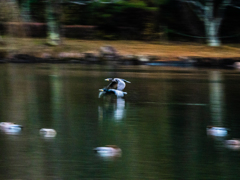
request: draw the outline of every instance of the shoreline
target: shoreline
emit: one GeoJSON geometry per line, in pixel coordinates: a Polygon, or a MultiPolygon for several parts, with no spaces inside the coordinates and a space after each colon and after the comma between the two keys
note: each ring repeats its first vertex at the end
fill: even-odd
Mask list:
{"type": "Polygon", "coordinates": [[[84,40],[63,38],[62,44],[58,46],[52,46],[46,45],[46,38],[5,38],[5,44],[0,45],[0,63],[68,63],[91,64],[104,64],[127,65],[148,65],[171,66],[184,66],[221,68],[238,67],[240,62],[240,45],[237,44],[233,45],[224,45],[220,47],[209,47],[203,44],[189,43],[163,43],[139,41],[134,41],[118,40],[114,41],[98,40],[84,40]]]}
{"type": "Polygon", "coordinates": [[[64,64],[88,64],[111,65],[138,65],[161,66],[167,66],[188,67],[211,68],[218,68],[222,69],[231,68],[240,68],[240,57],[230,58],[223,58],[201,57],[174,57],[148,56],[136,56],[134,55],[130,56],[126,56],[120,55],[116,57],[114,56],[109,56],[103,57],[93,53],[85,53],[77,54],[82,57],[77,57],[67,56],[67,52],[64,57],[49,57],[45,53],[46,57],[38,57],[27,54],[16,54],[9,58],[4,59],[0,59],[0,63],[15,63],[22,64],[26,63],[28,64],[41,63],[64,64]]]}

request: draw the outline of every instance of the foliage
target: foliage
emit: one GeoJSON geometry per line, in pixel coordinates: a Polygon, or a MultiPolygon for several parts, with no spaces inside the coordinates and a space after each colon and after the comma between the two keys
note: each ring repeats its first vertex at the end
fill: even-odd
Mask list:
{"type": "Polygon", "coordinates": [[[9,20],[10,18],[8,14],[12,13],[11,12],[11,9],[10,8],[5,1],[0,1],[0,22],[5,22],[9,20]]]}
{"type": "Polygon", "coordinates": [[[15,3],[14,1],[9,5],[7,1],[3,0],[0,0],[0,22],[15,21],[17,20],[18,13],[18,9],[16,7],[14,3],[15,3]]]}
{"type": "MultiPolygon", "coordinates": [[[[159,11],[159,5],[165,3],[170,0],[139,0],[119,1],[115,3],[99,3],[104,1],[109,2],[108,0],[95,1],[81,0],[61,0],[61,11],[60,20],[62,25],[92,25],[97,27],[97,36],[102,38],[113,39],[127,36],[132,39],[138,39],[143,35],[147,36],[155,32],[157,24],[156,17],[159,11]],[[84,1],[85,5],[79,5],[84,1]],[[92,2],[90,3],[85,3],[87,2],[92,2]]],[[[29,1],[30,3],[30,10],[31,20],[34,22],[41,22],[45,23],[47,21],[46,16],[46,0],[18,0],[19,4],[29,1]]]]}
{"type": "Polygon", "coordinates": [[[36,22],[45,22],[45,2],[41,1],[37,1],[33,0],[35,1],[32,0],[31,5],[31,19],[36,22]]]}
{"type": "MultiPolygon", "coordinates": [[[[125,39],[137,39],[141,38],[148,39],[155,38],[156,34],[160,34],[162,31],[167,32],[168,38],[170,40],[183,38],[189,40],[202,40],[193,37],[204,37],[204,26],[194,15],[191,11],[193,10],[193,5],[183,6],[183,1],[173,0],[132,0],[122,1],[116,0],[116,3],[100,3],[103,2],[111,2],[115,0],[58,0],[61,5],[61,25],[90,25],[93,27],[97,27],[97,32],[96,35],[101,38],[112,39],[117,39],[122,37],[125,39]],[[80,5],[83,1],[86,5],[80,5]]],[[[240,4],[238,0],[232,0],[232,6],[228,6],[221,26],[220,33],[221,36],[227,36],[236,37],[238,38],[231,38],[239,41],[239,37],[240,26],[237,18],[239,14],[239,8],[240,4]]],[[[35,22],[41,22],[46,23],[46,0],[13,0],[19,2],[19,6],[26,1],[30,2],[31,14],[31,20],[35,22]]],[[[0,0],[0,22],[12,21],[12,16],[6,16],[6,14],[13,13],[9,6],[2,5],[3,1],[6,5],[7,0],[0,0]]],[[[204,4],[205,0],[193,0],[198,1],[204,4]]],[[[74,31],[78,31],[80,30],[74,27],[74,31]]],[[[219,0],[216,2],[217,4],[223,1],[219,0]]]]}
{"type": "Polygon", "coordinates": [[[144,29],[147,23],[154,23],[154,16],[156,15],[157,9],[156,7],[148,7],[145,2],[139,1],[134,3],[132,2],[121,2],[109,4],[93,3],[83,6],[72,4],[63,7],[62,23],[68,25],[94,25],[98,27],[98,32],[97,34],[99,38],[105,36],[108,40],[110,36],[115,38],[115,37],[119,36],[128,34],[133,38],[134,36],[139,37],[144,29]]]}

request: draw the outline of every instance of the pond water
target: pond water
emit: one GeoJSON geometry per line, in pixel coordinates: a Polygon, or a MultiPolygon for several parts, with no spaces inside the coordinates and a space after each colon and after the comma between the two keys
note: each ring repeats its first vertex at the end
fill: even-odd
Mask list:
{"type": "Polygon", "coordinates": [[[1,64],[0,69],[0,122],[8,121],[20,124],[24,127],[22,131],[14,133],[0,132],[0,179],[49,180],[53,179],[60,180],[78,179],[105,180],[115,179],[134,180],[146,179],[161,180],[196,180],[201,179],[205,180],[240,179],[240,149],[225,146],[225,139],[240,138],[240,121],[239,117],[240,101],[240,72],[236,70],[227,70],[140,66],[125,66],[121,67],[93,65],[63,64],[1,64]],[[120,77],[130,81],[125,90],[128,94],[123,98],[118,98],[114,95],[98,98],[99,89],[108,84],[104,79],[109,77],[120,77]],[[93,152],[93,147],[109,145],[118,145],[122,150],[121,157],[100,157],[93,152]],[[228,127],[232,131],[225,137],[207,136],[206,129],[208,125],[228,127]],[[56,137],[45,138],[39,134],[39,128],[54,128],[57,132],[56,137]]]}

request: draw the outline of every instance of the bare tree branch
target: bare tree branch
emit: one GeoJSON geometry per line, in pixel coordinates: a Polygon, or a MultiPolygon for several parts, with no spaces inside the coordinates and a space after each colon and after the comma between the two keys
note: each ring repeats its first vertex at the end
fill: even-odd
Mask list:
{"type": "Polygon", "coordinates": [[[203,20],[204,16],[205,6],[198,1],[190,0],[178,0],[184,3],[187,3],[192,11],[194,11],[197,16],[200,20],[203,20]],[[191,6],[193,5],[194,7],[191,6]]]}
{"type": "Polygon", "coordinates": [[[69,3],[71,3],[79,5],[86,5],[86,1],[85,3],[73,1],[69,1],[69,3]]]}
{"type": "Polygon", "coordinates": [[[190,0],[180,0],[178,1],[189,3],[190,5],[190,3],[194,5],[202,10],[204,10],[204,8],[205,8],[203,4],[198,1],[190,0]]]}
{"type": "Polygon", "coordinates": [[[231,1],[233,0],[224,0],[220,6],[218,10],[218,17],[216,18],[217,26],[216,28],[219,29],[219,27],[224,16],[225,10],[227,6],[231,5],[231,1]]]}
{"type": "Polygon", "coordinates": [[[85,2],[81,1],[83,2],[77,1],[69,1],[69,3],[71,3],[79,5],[85,5],[89,3],[97,2],[103,4],[109,4],[118,2],[121,0],[114,0],[106,2],[102,2],[101,0],[90,0],[85,2]]]}
{"type": "Polygon", "coordinates": [[[240,9],[240,7],[236,5],[233,5],[233,0],[223,0],[218,4],[217,5],[215,0],[205,0],[205,4],[203,4],[198,0],[179,0],[180,2],[187,3],[191,9],[195,13],[198,18],[204,22],[207,39],[209,45],[212,46],[219,46],[221,43],[218,36],[220,26],[224,17],[225,11],[228,6],[231,6],[235,8],[240,9]]]}
{"type": "Polygon", "coordinates": [[[231,6],[235,8],[240,9],[240,7],[238,6],[236,6],[232,4],[229,6],[231,6]]]}

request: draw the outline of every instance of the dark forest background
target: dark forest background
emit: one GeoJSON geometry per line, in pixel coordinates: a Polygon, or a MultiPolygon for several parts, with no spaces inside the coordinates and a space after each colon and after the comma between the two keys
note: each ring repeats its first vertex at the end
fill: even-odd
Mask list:
{"type": "MultiPolygon", "coordinates": [[[[62,35],[69,38],[100,39],[118,40],[118,39],[141,40],[155,40],[163,37],[169,40],[203,42],[204,40],[204,24],[198,19],[196,15],[186,3],[175,0],[169,0],[161,1],[149,0],[137,1],[124,1],[113,3],[100,3],[96,2],[80,5],[76,3],[72,3],[68,1],[59,3],[55,16],[57,17],[62,35]]],[[[28,30],[28,36],[33,37],[42,37],[46,36],[46,24],[45,1],[37,0],[32,0],[30,3],[30,12],[31,21],[24,24],[28,30]]],[[[240,38],[240,25],[239,21],[240,13],[240,9],[231,6],[226,9],[219,34],[223,42],[239,42],[240,38]]],[[[16,24],[11,24],[7,19],[2,18],[0,22],[1,26],[0,27],[2,33],[4,34],[10,26],[16,26],[16,24]],[[6,23],[8,23],[8,28],[5,27],[6,23]]],[[[18,1],[20,8],[22,1],[18,1]]]]}

